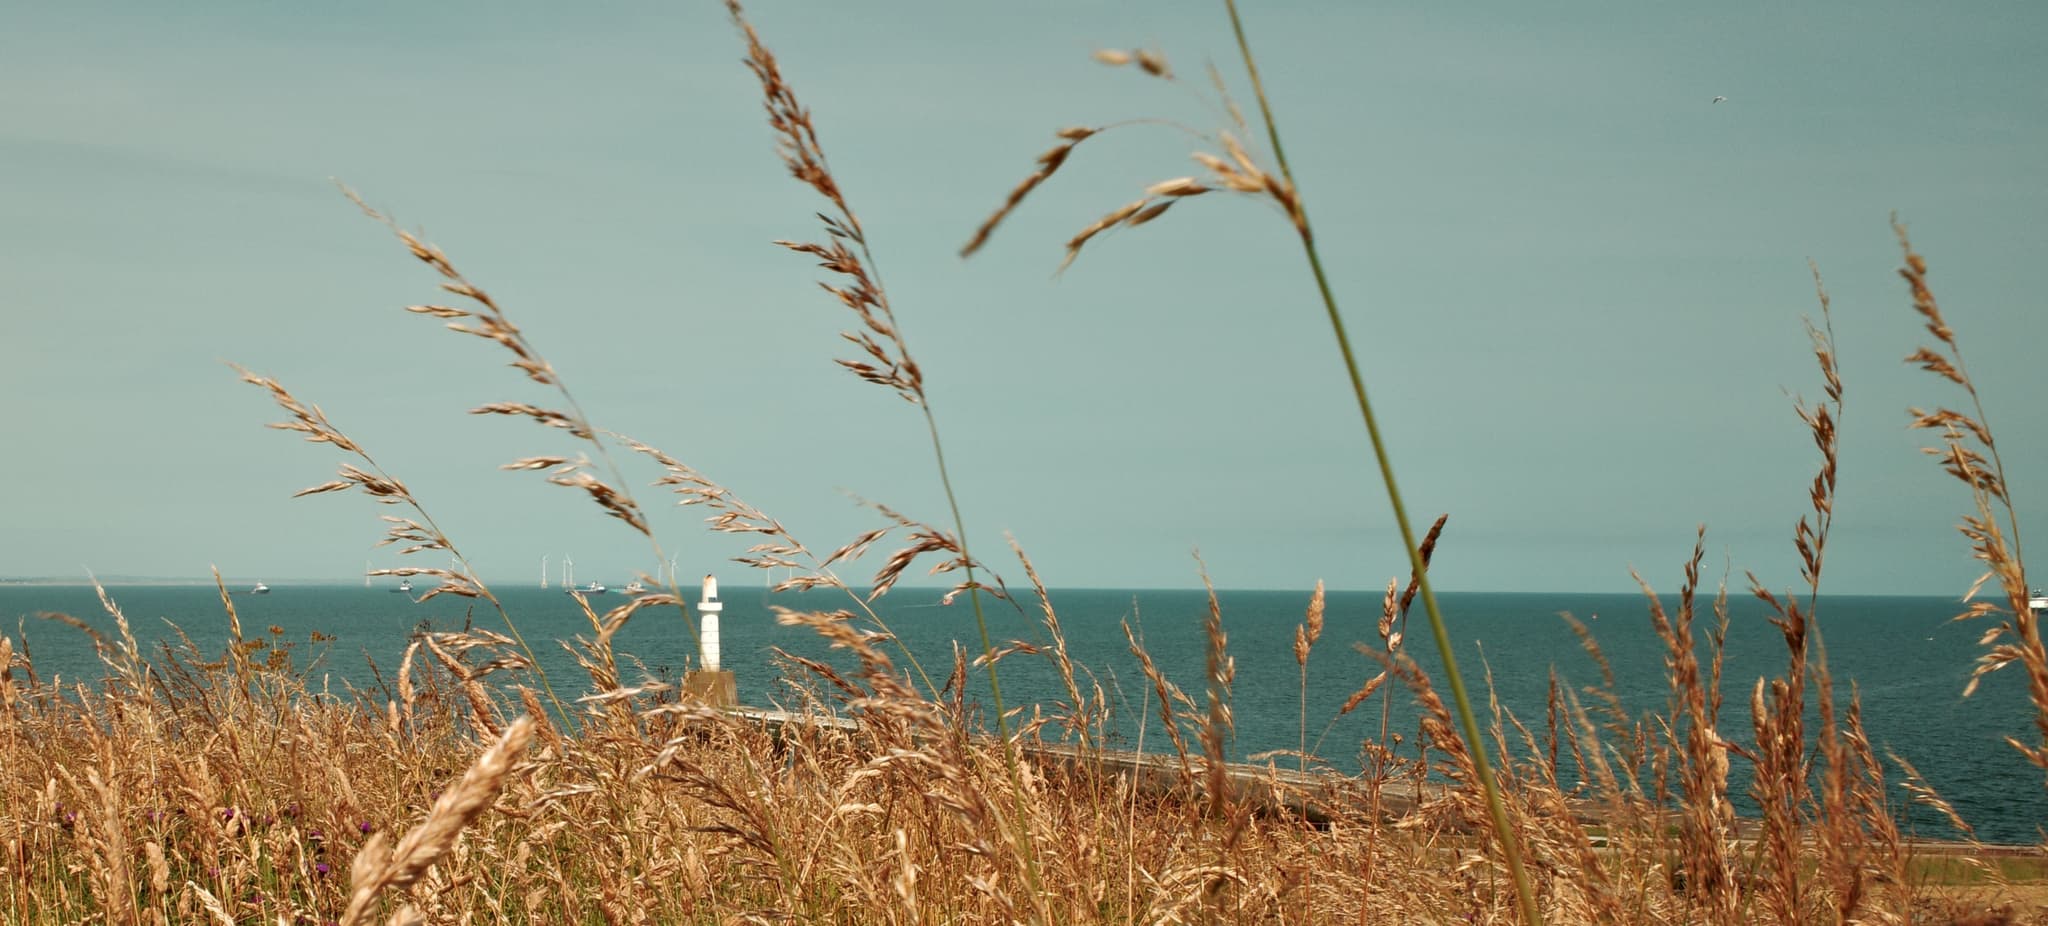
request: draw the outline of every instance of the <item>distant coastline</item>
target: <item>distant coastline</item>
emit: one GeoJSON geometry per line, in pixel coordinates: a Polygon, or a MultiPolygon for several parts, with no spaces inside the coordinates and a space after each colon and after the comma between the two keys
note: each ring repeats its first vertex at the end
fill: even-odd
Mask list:
{"type": "MultiPolygon", "coordinates": [[[[95,580],[104,587],[212,587],[215,583],[213,576],[181,577],[116,575],[91,578],[75,576],[0,576],[0,587],[62,587],[91,588],[95,580]]],[[[1473,595],[1541,595],[1556,594],[1613,596],[1639,598],[1642,592],[1630,588],[1605,591],[1539,589],[1535,590],[1476,590],[1450,588],[1438,590],[1444,594],[1473,595]]],[[[305,578],[261,576],[262,580],[273,587],[341,587],[361,584],[361,575],[342,577],[305,578]]],[[[1937,598],[1961,600],[1951,589],[1937,592],[1823,592],[1822,598],[1937,598]]],[[[1200,586],[1138,589],[1114,589],[1085,586],[1062,586],[1051,590],[1057,593],[1105,591],[1134,592],[1165,592],[1200,591],[1200,586]]],[[[897,585],[891,594],[896,598],[922,593],[945,594],[950,586],[917,586],[897,585]]],[[[1306,589],[1240,587],[1217,589],[1228,593],[1300,593],[1306,600],[1306,589]]],[[[485,578],[495,587],[528,587],[531,583],[518,580],[485,578]]],[[[247,576],[241,578],[223,577],[229,588],[241,588],[259,577],[247,576]]],[[[1362,592],[1379,593],[1379,589],[1331,588],[1333,592],[1353,593],[1362,592]]],[[[1674,598],[1676,592],[1663,592],[1659,598],[1674,598]]]]}
{"type": "MultiPolygon", "coordinates": [[[[127,586],[147,586],[158,587],[181,586],[210,586],[214,584],[213,577],[176,578],[141,576],[96,576],[98,584],[106,587],[127,586]]],[[[53,587],[92,587],[96,579],[67,576],[54,577],[0,577],[0,586],[53,587]]]]}

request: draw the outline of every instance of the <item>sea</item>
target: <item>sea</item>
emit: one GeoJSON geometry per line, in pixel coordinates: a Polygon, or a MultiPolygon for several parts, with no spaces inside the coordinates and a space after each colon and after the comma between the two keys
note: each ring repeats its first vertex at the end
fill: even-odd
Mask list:
{"type": "MultiPolygon", "coordinates": [[[[2048,780],[2006,742],[2039,737],[2018,669],[1993,673],[1970,698],[1962,696],[1987,622],[1951,620],[1961,606],[1951,598],[1824,596],[1816,603],[1822,641],[1843,707],[1854,690],[1874,747],[1910,761],[1986,843],[2039,844],[2048,825],[2048,780]]],[[[1417,715],[1408,692],[1391,682],[1350,714],[1339,715],[1342,703],[1381,668],[1364,650],[1378,649],[1379,593],[1335,592],[1328,596],[1325,631],[1309,657],[1305,684],[1292,647],[1310,597],[1304,592],[1222,591],[1216,596],[1234,667],[1232,759],[1303,748],[1338,770],[1357,771],[1363,743],[1380,741],[1383,723],[1414,749],[1417,715]]],[[[1602,673],[1561,615],[1571,614],[1591,630],[1613,671],[1615,692],[1632,714],[1668,708],[1662,651],[1642,595],[1449,593],[1438,596],[1461,671],[1482,710],[1490,695],[1542,737],[1551,673],[1576,691],[1602,684],[1602,673]]],[[[497,612],[451,596],[418,602],[388,586],[279,584],[268,593],[232,592],[244,631],[286,643],[314,686],[339,693],[378,686],[373,664],[390,679],[415,630],[505,629],[497,612]]],[[[1114,714],[1112,736],[1120,747],[1169,753],[1152,690],[1125,640],[1125,624],[1140,637],[1159,668],[1200,705],[1205,689],[1207,595],[1203,591],[1072,589],[1049,593],[1086,691],[1099,684],[1114,714]]],[[[777,624],[773,610],[830,611],[853,608],[846,594],[823,590],[778,592],[727,584],[721,622],[723,665],[735,673],[742,703],[767,708],[798,700],[778,650],[843,666],[849,661],[807,630],[777,624]]],[[[112,633],[113,623],[90,587],[0,584],[0,630],[30,654],[39,678],[91,682],[105,673],[86,634],[40,614],[64,612],[112,633]]],[[[905,669],[913,658],[936,683],[950,673],[955,645],[978,654],[980,637],[966,600],[947,605],[936,590],[897,588],[873,606],[906,651],[888,650],[905,669]]],[[[1787,653],[1762,601],[1731,594],[1719,727],[1724,737],[1746,746],[1751,740],[1749,693],[1758,679],[1783,675],[1787,653]]],[[[185,634],[208,654],[220,654],[229,632],[218,592],[212,586],[118,586],[107,590],[147,649],[185,634]]],[[[556,588],[494,589],[563,697],[586,692],[588,681],[559,642],[592,632],[576,602],[556,588]]],[[[678,676],[696,652],[676,609],[647,608],[615,637],[624,682],[678,676]]],[[[998,664],[1007,708],[1054,713],[1065,691],[1046,659],[1019,652],[998,664]]],[[[995,646],[1050,644],[1035,595],[984,607],[995,646]]],[[[1959,838],[1941,816],[1912,803],[1895,764],[1886,769],[1899,819],[1910,834],[1932,839],[1959,838]]],[[[1418,602],[1403,643],[1443,689],[1440,658],[1418,602]]],[[[966,696],[988,707],[987,679],[974,671],[966,696]]],[[[1696,634],[1704,641],[1712,619],[1703,602],[1696,634]]],[[[1746,788],[1746,761],[1735,760],[1735,790],[1746,788]]],[[[599,611],[625,601],[615,593],[592,599],[599,611]]],[[[1269,760],[1293,766],[1292,754],[1269,760]]]]}

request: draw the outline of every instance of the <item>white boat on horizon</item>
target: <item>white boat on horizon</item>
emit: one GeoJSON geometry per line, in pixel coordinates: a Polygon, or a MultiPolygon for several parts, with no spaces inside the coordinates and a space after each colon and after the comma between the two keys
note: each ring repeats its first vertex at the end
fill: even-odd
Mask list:
{"type": "Polygon", "coordinates": [[[259,580],[250,590],[252,594],[268,594],[272,589],[266,584],[259,580]]]}
{"type": "Polygon", "coordinates": [[[393,592],[410,594],[414,589],[408,577],[401,580],[400,585],[389,590],[393,592]]]}
{"type": "Polygon", "coordinates": [[[579,586],[575,583],[572,558],[566,554],[563,558],[561,579],[560,584],[565,594],[591,596],[604,594],[607,590],[604,585],[594,582],[590,582],[579,586]]]}
{"type": "Polygon", "coordinates": [[[2032,611],[2048,611],[2048,594],[2038,587],[2030,590],[2028,606],[2032,611]]]}
{"type": "Polygon", "coordinates": [[[636,580],[628,583],[621,590],[622,594],[633,595],[639,595],[645,592],[644,584],[636,580]]]}

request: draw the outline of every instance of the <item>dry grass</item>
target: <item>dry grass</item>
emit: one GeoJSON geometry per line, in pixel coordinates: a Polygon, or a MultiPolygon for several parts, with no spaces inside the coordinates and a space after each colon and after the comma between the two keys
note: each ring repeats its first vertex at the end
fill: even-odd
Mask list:
{"type": "MultiPolygon", "coordinates": [[[[0,923],[1185,923],[1495,923],[1521,920],[1502,840],[1521,846],[1542,918],[1565,923],[2044,922],[2040,860],[1971,846],[1935,852],[1900,838],[1891,788],[1955,816],[1904,761],[1894,782],[1864,734],[1860,702],[1829,675],[1816,608],[1832,516],[1843,393],[1821,291],[1822,324],[1811,329],[1825,399],[1797,408],[1821,459],[1792,542],[1808,587],[1799,596],[1750,587],[1771,609],[1787,655],[1782,676],[1741,683],[1754,745],[1739,746],[1722,716],[1726,586],[1703,604],[1703,528],[1684,564],[1676,611],[1648,596],[1648,626],[1664,647],[1668,705],[1630,716],[1590,633],[1581,633],[1604,683],[1582,688],[1554,679],[1540,724],[1488,698],[1490,724],[1470,737],[1405,646],[1407,618],[1447,522],[1435,522],[1402,581],[1391,578],[1368,652],[1382,663],[1340,712],[1383,699],[1380,734],[1366,743],[1312,744],[1305,705],[1288,770],[1227,765],[1235,675],[1225,612],[1211,593],[1200,679],[1169,678],[1130,621],[1124,631],[1144,675],[1149,757],[1107,750],[1110,699],[1069,654],[1054,597],[1014,541],[1050,644],[958,649],[943,681],[891,657],[904,651],[867,606],[921,560],[964,575],[955,591],[1011,600],[951,532],[874,505],[886,523],[822,555],[728,488],[648,444],[616,439],[660,468],[656,484],[709,511],[710,529],[754,537],[743,563],[806,570],[783,587],[840,589],[848,610],[779,613],[849,655],[845,669],[783,653],[791,720],[771,724],[689,702],[674,683],[625,679],[611,641],[642,607],[687,607],[671,587],[601,613],[584,603],[590,633],[566,642],[587,678],[574,687],[544,679],[516,628],[417,635],[389,687],[334,695],[314,688],[282,642],[246,636],[223,588],[229,646],[211,654],[183,639],[145,652],[113,597],[102,594],[104,619],[54,616],[90,634],[108,671],[93,685],[46,682],[15,639],[0,633],[0,923]],[[970,676],[1010,659],[1049,659],[1064,699],[1016,719],[984,716],[967,693],[970,676]],[[838,575],[891,533],[904,538],[862,590],[838,575]],[[1749,763],[1758,818],[1737,820],[1728,784],[1734,764],[1749,763]],[[1397,695],[1421,706],[1421,736],[1409,743],[1385,721],[1397,695]],[[1485,753],[1497,756],[1504,834],[1478,785],[1485,753]],[[1333,750],[1364,755],[1362,773],[1340,774],[1320,758],[1333,750]]],[[[848,369],[930,413],[926,385],[872,269],[867,241],[772,54],[740,23],[787,165],[830,204],[825,243],[786,245],[820,259],[838,281],[825,286],[859,319],[848,369]]],[[[2013,745],[2048,768],[2048,663],[2019,565],[2018,531],[1990,431],[1973,409],[1914,414],[1943,437],[1935,456],[1972,491],[1962,530],[2003,596],[1969,614],[2004,614],[1979,673],[2015,664],[2028,675],[2044,740],[2013,745]]],[[[556,390],[562,409],[511,401],[477,408],[563,430],[606,462],[549,453],[518,460],[654,540],[598,430],[498,304],[437,249],[400,230],[400,239],[465,305],[412,308],[505,348],[529,381],[556,390]]],[[[273,380],[243,371],[287,412],[280,426],[352,457],[317,493],[354,489],[408,513],[388,520],[387,543],[457,553],[409,490],[320,412],[273,380]]],[[[1258,167],[1233,132],[1208,137],[1224,155],[1197,155],[1209,178],[1165,180],[1069,242],[1069,260],[1100,231],[1148,222],[1185,197],[1221,190],[1269,198],[1306,235],[1306,219],[1290,181],[1258,167]]],[[[1908,358],[1975,396],[1956,343],[1901,228],[1911,298],[1939,346],[1908,358]]],[[[971,251],[1095,129],[1070,129],[968,244],[971,251]]],[[[1304,706],[1309,659],[1331,626],[1317,585],[1294,641],[1304,706]]],[[[392,570],[439,579],[435,593],[496,600],[467,568],[392,570]]],[[[1115,51],[1096,58],[1173,81],[1162,53],[1115,51]]]]}
{"type": "MultiPolygon", "coordinates": [[[[1033,921],[1040,913],[1069,922],[1509,922],[1516,916],[1483,828],[1463,743],[1426,674],[1403,656],[1389,666],[1426,709],[1430,754],[1441,779],[1411,807],[1389,799],[1420,771],[1407,749],[1368,777],[1318,771],[1227,777],[1213,755],[1229,662],[1218,617],[1211,620],[1210,699],[1168,694],[1194,753],[1149,776],[1085,746],[1082,762],[1028,761],[1016,796],[1002,755],[951,690],[932,700],[910,688],[871,632],[842,614],[787,614],[846,647],[859,667],[850,674],[792,666],[820,704],[862,723],[795,722],[775,730],[680,701],[659,686],[591,691],[569,727],[508,719],[529,709],[517,665],[490,670],[510,646],[506,638],[472,634],[422,638],[390,703],[367,691],[341,701],[310,692],[288,661],[257,663],[170,647],[134,670],[138,691],[117,671],[98,687],[60,690],[24,681],[31,667],[0,637],[10,669],[0,701],[0,847],[5,847],[0,919],[11,922],[716,922],[766,920],[909,923],[1033,921]],[[1019,802],[1030,815],[1045,890],[1035,899],[1004,817],[1019,802]],[[1270,794],[1292,795],[1321,822],[1261,810],[1270,794]]],[[[1538,736],[1496,705],[1494,746],[1517,757],[1501,775],[1549,917],[1558,922],[1746,922],[1776,919],[1771,882],[1746,867],[1754,845],[1741,828],[1708,850],[1735,868],[1716,904],[1684,860],[1698,833],[1623,785],[1584,794],[1564,785],[1538,736]]],[[[1880,922],[1987,909],[2020,897],[1997,884],[2038,878],[2039,861],[2005,860],[1984,868],[1907,849],[1904,881],[1859,900],[1856,919],[1880,922]]],[[[1795,881],[1801,921],[1831,920],[1841,895],[1824,876],[1795,881]]],[[[1586,710],[1568,709],[1554,735],[1588,756],[1611,752],[1586,710]]],[[[1812,840],[1800,847],[1799,872],[1826,872],[1822,848],[1812,840]]],[[[1024,733],[1031,747],[1059,742],[1051,723],[1024,733]]],[[[1682,736],[1653,747],[1674,762],[1682,736]]]]}

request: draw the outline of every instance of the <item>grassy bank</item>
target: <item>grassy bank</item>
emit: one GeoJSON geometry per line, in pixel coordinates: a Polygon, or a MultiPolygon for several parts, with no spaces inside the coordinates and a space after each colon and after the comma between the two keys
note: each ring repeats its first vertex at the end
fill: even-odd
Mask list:
{"type": "MultiPolygon", "coordinates": [[[[9,922],[383,922],[411,906],[430,922],[1006,922],[1044,917],[1061,922],[1513,922],[1515,908],[1447,714],[1419,669],[1395,668],[1433,713],[1427,760],[1455,783],[1414,806],[1404,792],[1424,771],[1411,749],[1366,743],[1383,761],[1362,777],[1292,770],[1218,790],[1201,748],[1207,717],[1172,679],[1159,678],[1181,747],[1145,776],[1105,773],[1092,763],[1016,761],[989,736],[954,666],[934,698],[913,692],[898,666],[846,617],[799,616],[843,641],[861,661],[856,674],[788,666],[816,697],[810,711],[862,717],[858,727],[794,724],[776,730],[682,702],[670,688],[618,685],[599,619],[579,647],[588,671],[568,724],[553,718],[508,638],[482,632],[423,635],[381,688],[338,695],[308,690],[291,661],[251,642],[222,653],[131,651],[110,614],[105,683],[55,689],[3,642],[9,665],[0,729],[0,846],[6,850],[0,916],[9,922]],[[427,845],[407,878],[379,876],[392,845],[427,845]],[[1271,794],[1316,810],[1316,821],[1265,811],[1271,794]],[[495,743],[511,750],[496,770],[469,771],[495,743]],[[1039,868],[1040,896],[1025,898],[1027,850],[1039,868]],[[1031,816],[1026,828],[1005,817],[1017,805],[1031,816]]],[[[1558,922],[1700,922],[1701,900],[1687,873],[1687,808],[1664,770],[1683,766],[1658,717],[1631,718],[1634,740],[1560,690],[1553,715],[1530,725],[1502,714],[1487,733],[1499,753],[1504,796],[1528,853],[1546,918],[1558,922]],[[1580,767],[1618,773],[1587,789],[1563,785],[1580,767]],[[1616,766],[1638,759],[1645,791],[1616,766]]],[[[1853,897],[1859,919],[1937,922],[2028,898],[2044,872],[2032,851],[1906,844],[1867,819],[1852,842],[1820,831],[1829,819],[1814,805],[1815,825],[1795,849],[1796,909],[1811,922],[1853,897]]],[[[1792,888],[1770,865],[1761,827],[1747,820],[1714,854],[1733,873],[1721,922],[1771,921],[1765,897],[1792,888]]],[[[1089,756],[1087,714],[1022,723],[1019,746],[1056,742],[1089,756]]]]}

